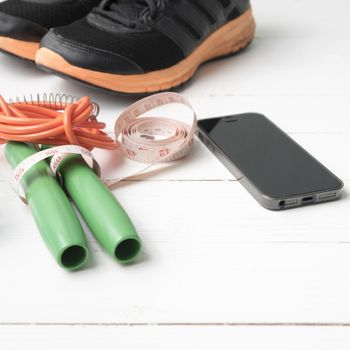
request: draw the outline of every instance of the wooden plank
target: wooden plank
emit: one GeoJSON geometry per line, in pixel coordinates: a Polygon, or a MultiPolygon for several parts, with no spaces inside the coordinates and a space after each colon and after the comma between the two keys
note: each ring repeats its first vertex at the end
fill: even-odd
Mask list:
{"type": "MultiPolygon", "coordinates": [[[[195,181],[153,182],[133,182],[124,183],[113,192],[125,208],[142,234],[144,239],[156,242],[190,241],[195,244],[199,238],[210,243],[213,238],[213,230],[217,238],[227,243],[240,242],[334,242],[349,242],[348,229],[350,225],[348,210],[350,199],[346,192],[342,199],[338,201],[278,212],[270,211],[261,207],[238,182],[228,181],[221,181],[199,182],[195,181]]],[[[10,240],[31,236],[31,240],[37,240],[37,233],[29,210],[16,196],[7,184],[0,182],[0,211],[4,214],[0,218],[0,230],[6,243],[5,237],[10,240]]],[[[350,184],[347,180],[346,187],[350,184]]]]}
{"type": "Polygon", "coordinates": [[[332,349],[343,350],[347,349],[350,341],[350,329],[338,327],[230,327],[202,327],[198,326],[186,327],[151,327],[97,327],[75,326],[68,327],[60,326],[55,327],[45,326],[17,326],[15,327],[0,327],[0,347],[9,350],[20,350],[24,348],[40,350],[46,350],[49,346],[50,350],[73,349],[93,349],[113,346],[132,350],[141,348],[157,350],[161,350],[165,348],[169,350],[187,349],[196,350],[207,350],[215,348],[220,344],[220,349],[227,350],[234,348],[240,350],[255,350],[259,348],[274,350],[307,350],[311,349],[326,350],[332,349]]]}
{"type": "Polygon", "coordinates": [[[349,4],[347,0],[337,0],[332,2],[334,8],[327,7],[326,3],[317,0],[299,1],[288,0],[281,2],[277,2],[273,0],[254,0],[252,4],[258,24],[257,28],[259,37],[270,38],[268,37],[279,38],[305,38],[314,39],[318,38],[329,39],[336,37],[341,38],[349,38],[350,34],[350,29],[347,23],[347,13],[349,4]]]}
{"type": "Polygon", "coordinates": [[[333,38],[329,40],[322,39],[280,38],[256,38],[252,45],[247,50],[236,56],[217,61],[202,67],[193,84],[186,90],[186,94],[190,96],[225,95],[279,95],[283,96],[298,95],[349,95],[348,83],[350,78],[350,64],[347,58],[350,54],[350,48],[344,39],[333,38]]]}
{"type": "Polygon", "coordinates": [[[89,268],[77,273],[68,273],[60,269],[49,255],[37,233],[28,211],[4,184],[0,184],[1,207],[0,236],[1,253],[0,258],[2,285],[0,292],[0,322],[231,322],[350,322],[349,281],[350,266],[348,262],[350,250],[349,239],[349,196],[337,202],[277,213],[260,208],[239,183],[223,182],[160,182],[152,183],[138,182],[120,187],[115,193],[128,211],[144,241],[144,251],[139,263],[128,267],[119,266],[103,253],[96,243],[89,236],[90,245],[93,256],[89,268]]]}

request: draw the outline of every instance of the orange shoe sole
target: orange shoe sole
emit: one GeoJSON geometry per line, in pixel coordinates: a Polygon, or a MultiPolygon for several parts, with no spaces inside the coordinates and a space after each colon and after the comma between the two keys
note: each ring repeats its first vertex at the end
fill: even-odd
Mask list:
{"type": "Polygon", "coordinates": [[[1,50],[5,52],[27,60],[35,61],[35,56],[40,44],[37,42],[28,42],[15,39],[6,37],[0,36],[0,50],[1,50]]]}
{"type": "Polygon", "coordinates": [[[173,89],[187,82],[195,73],[201,64],[216,58],[228,55],[239,51],[247,46],[253,39],[255,31],[255,23],[251,8],[238,18],[228,23],[212,34],[189,56],[177,64],[168,68],[143,74],[126,75],[122,75],[100,72],[78,67],[71,64],[58,54],[51,50],[46,48],[41,48],[37,51],[36,58],[36,64],[46,70],[81,81],[88,84],[115,92],[130,94],[146,94],[173,89]]]}

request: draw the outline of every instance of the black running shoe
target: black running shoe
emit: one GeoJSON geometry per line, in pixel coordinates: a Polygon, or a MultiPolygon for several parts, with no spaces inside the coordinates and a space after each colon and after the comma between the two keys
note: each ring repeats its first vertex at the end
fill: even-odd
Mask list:
{"type": "Polygon", "coordinates": [[[53,27],[66,25],[87,15],[93,7],[97,6],[101,0],[9,0],[0,3],[0,50],[1,50],[19,57],[31,60],[35,60],[35,54],[39,46],[39,42],[49,29],[53,27]]]}
{"type": "Polygon", "coordinates": [[[214,58],[227,55],[238,51],[247,46],[253,39],[255,27],[249,0],[105,0],[86,17],[68,26],[52,29],[43,39],[35,60],[38,66],[62,76],[72,78],[110,91],[129,94],[145,94],[174,89],[189,80],[201,64],[214,58]]]}

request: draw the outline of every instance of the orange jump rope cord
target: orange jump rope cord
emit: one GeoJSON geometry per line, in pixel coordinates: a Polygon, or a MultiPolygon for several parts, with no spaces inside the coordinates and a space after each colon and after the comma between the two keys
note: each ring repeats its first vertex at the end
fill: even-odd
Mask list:
{"type": "Polygon", "coordinates": [[[119,147],[106,133],[101,130],[105,128],[105,123],[98,122],[93,114],[94,106],[89,97],[83,97],[74,103],[54,103],[42,101],[34,102],[25,102],[7,103],[0,94],[0,144],[10,141],[28,142],[37,144],[58,145],[72,144],[81,146],[90,150],[96,147],[109,150],[113,150],[119,147]]]}

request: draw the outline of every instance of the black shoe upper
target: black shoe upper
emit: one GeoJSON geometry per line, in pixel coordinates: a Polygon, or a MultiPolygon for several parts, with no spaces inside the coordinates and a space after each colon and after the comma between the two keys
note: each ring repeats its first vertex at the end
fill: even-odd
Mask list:
{"type": "Polygon", "coordinates": [[[52,27],[63,26],[87,15],[91,9],[99,4],[101,0],[8,0],[0,3],[0,36],[5,36],[18,39],[27,40],[40,41],[41,37],[52,27]]]}
{"type": "Polygon", "coordinates": [[[117,74],[139,74],[167,68],[177,63],[192,53],[210,34],[223,25],[239,16],[250,7],[249,0],[212,0],[208,1],[198,0],[104,0],[98,8],[93,9],[89,15],[70,25],[52,29],[42,40],[41,45],[56,52],[72,64],[87,69],[117,74]]]}

